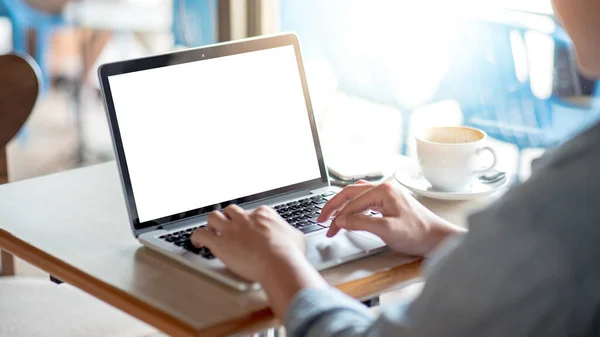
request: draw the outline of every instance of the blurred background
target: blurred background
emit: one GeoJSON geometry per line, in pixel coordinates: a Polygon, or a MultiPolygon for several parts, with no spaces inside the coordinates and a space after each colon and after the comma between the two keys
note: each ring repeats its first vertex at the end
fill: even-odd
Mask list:
{"type": "Polygon", "coordinates": [[[102,104],[96,72],[99,64],[247,37],[284,31],[296,31],[302,44],[310,91],[326,158],[341,162],[358,154],[379,163],[400,154],[414,155],[412,136],[422,128],[440,125],[468,125],[484,129],[493,137],[493,147],[499,151],[499,168],[525,179],[529,173],[531,160],[597,120],[600,105],[594,99],[600,87],[578,73],[570,39],[556,21],[549,0],[428,0],[414,1],[392,0],[220,0],[0,0],[0,55],[13,52],[28,53],[34,57],[42,71],[43,90],[27,123],[8,146],[9,179],[15,181],[113,159],[112,146],[102,104]]]}

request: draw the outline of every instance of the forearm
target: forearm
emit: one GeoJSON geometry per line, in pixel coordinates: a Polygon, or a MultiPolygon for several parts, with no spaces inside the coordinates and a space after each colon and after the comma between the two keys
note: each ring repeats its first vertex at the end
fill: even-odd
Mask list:
{"type": "Polygon", "coordinates": [[[285,321],[289,336],[339,336],[342,331],[344,336],[362,336],[373,323],[374,319],[369,311],[359,302],[330,287],[317,271],[310,265],[303,255],[291,252],[290,256],[278,257],[268,262],[273,273],[263,278],[261,283],[268,297],[272,309],[276,315],[285,321]]]}
{"type": "Polygon", "coordinates": [[[467,230],[464,228],[453,224],[439,217],[436,221],[431,224],[427,239],[427,244],[430,248],[428,250],[427,256],[428,256],[435,252],[441,244],[449,238],[457,235],[466,234],[467,230]]]}
{"type": "Polygon", "coordinates": [[[303,289],[312,288],[327,288],[328,284],[322,277],[310,264],[303,255],[296,253],[292,253],[283,257],[279,257],[269,262],[271,273],[265,277],[260,282],[268,297],[272,309],[277,316],[283,319],[287,310],[295,295],[303,289]]]}
{"type": "MultiPolygon", "coordinates": [[[[412,336],[408,322],[404,321],[406,317],[402,314],[404,306],[398,308],[390,315],[382,315],[377,321],[370,311],[359,302],[352,298],[329,286],[320,275],[308,262],[303,255],[290,256],[270,262],[272,275],[261,282],[268,296],[272,307],[276,315],[284,320],[289,337],[310,337],[314,336],[325,337],[331,336],[342,337],[389,336],[393,335],[404,336],[412,336]]],[[[447,238],[466,231],[459,227],[445,223],[437,229],[440,243],[447,238]]]]}
{"type": "Polygon", "coordinates": [[[373,314],[361,303],[334,288],[318,289],[302,289],[293,299],[286,315],[285,326],[289,337],[327,337],[331,336],[340,337],[362,337],[373,331],[373,336],[381,336],[376,332],[381,330],[381,324],[375,321],[373,314]]]}

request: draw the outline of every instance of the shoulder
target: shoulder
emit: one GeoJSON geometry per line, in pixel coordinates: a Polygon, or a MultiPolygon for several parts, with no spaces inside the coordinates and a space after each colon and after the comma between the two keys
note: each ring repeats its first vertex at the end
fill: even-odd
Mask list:
{"type": "Polygon", "coordinates": [[[507,192],[494,206],[470,216],[468,234],[439,251],[428,271],[428,280],[422,295],[411,307],[409,314],[422,318],[421,325],[433,336],[436,318],[445,322],[443,331],[435,331],[440,335],[466,335],[495,336],[522,335],[524,331],[535,331],[544,336],[568,335],[572,323],[577,322],[586,327],[586,321],[576,317],[588,317],[589,309],[595,307],[594,300],[585,298],[599,295],[596,280],[600,280],[600,274],[594,271],[600,256],[600,190],[600,174],[595,174],[595,168],[600,166],[600,125],[561,147],[527,182],[507,192]]]}
{"type": "MultiPolygon", "coordinates": [[[[557,150],[543,166],[536,171],[528,181],[510,190],[492,207],[471,216],[469,220],[470,230],[467,240],[472,245],[488,245],[490,250],[496,249],[499,255],[504,250],[508,256],[514,255],[515,263],[522,264],[529,262],[523,257],[533,257],[530,262],[536,265],[536,270],[541,271],[540,267],[543,261],[549,262],[547,272],[560,272],[555,269],[563,265],[561,272],[570,274],[570,278],[590,278],[590,268],[595,265],[600,258],[600,220],[600,154],[600,125],[596,125],[557,150]]],[[[596,276],[600,278],[600,272],[596,276]]]]}
{"type": "Polygon", "coordinates": [[[600,123],[570,141],[547,156],[543,165],[537,169],[529,180],[506,193],[494,206],[472,218],[474,224],[484,221],[484,217],[494,217],[506,227],[516,230],[526,230],[550,234],[581,235],[600,235],[600,215],[600,123]]]}

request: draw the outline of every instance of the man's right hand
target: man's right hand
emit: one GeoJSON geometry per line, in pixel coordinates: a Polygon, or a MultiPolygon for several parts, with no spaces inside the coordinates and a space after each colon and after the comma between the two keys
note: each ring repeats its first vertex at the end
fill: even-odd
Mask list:
{"type": "Polygon", "coordinates": [[[333,237],[342,229],[368,231],[378,236],[393,250],[410,255],[425,256],[434,250],[448,236],[465,231],[462,228],[455,226],[431,212],[405,191],[392,183],[374,184],[359,180],[356,184],[348,186],[330,200],[324,207],[318,221],[323,222],[335,215],[327,234],[329,237],[333,237]],[[382,217],[375,217],[364,214],[370,210],[381,213],[382,217]]]}

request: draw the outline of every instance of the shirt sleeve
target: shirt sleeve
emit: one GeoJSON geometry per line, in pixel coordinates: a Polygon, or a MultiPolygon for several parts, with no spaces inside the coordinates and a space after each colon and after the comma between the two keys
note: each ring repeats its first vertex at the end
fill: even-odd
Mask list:
{"type": "Polygon", "coordinates": [[[345,336],[359,336],[372,325],[375,319],[372,314],[364,305],[334,288],[327,289],[305,289],[299,292],[294,298],[287,312],[286,325],[287,332],[289,337],[302,336],[336,336],[341,334],[345,336]]]}
{"type": "Polygon", "coordinates": [[[574,286],[568,279],[568,264],[554,238],[544,234],[543,227],[527,227],[524,223],[535,223],[532,213],[519,206],[518,199],[477,214],[470,219],[471,231],[461,238],[446,242],[432,258],[425,271],[427,282],[420,296],[411,303],[394,305],[383,309],[380,317],[375,317],[360,303],[334,289],[307,289],[297,294],[287,312],[286,323],[289,336],[298,337],[312,336],[361,337],[389,336],[408,337],[452,337],[475,336],[479,337],[538,336],[552,337],[568,335],[566,314],[570,309],[569,293],[564,290],[574,286]]]}

